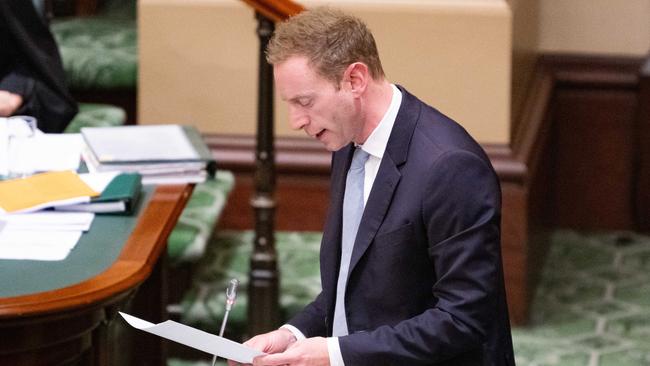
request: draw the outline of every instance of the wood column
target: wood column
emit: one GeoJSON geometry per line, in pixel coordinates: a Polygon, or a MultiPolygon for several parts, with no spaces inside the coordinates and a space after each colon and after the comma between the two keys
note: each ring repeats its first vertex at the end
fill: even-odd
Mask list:
{"type": "Polygon", "coordinates": [[[274,218],[276,205],[275,196],[275,176],[273,102],[273,73],[272,66],[267,63],[265,55],[266,48],[275,28],[274,22],[258,12],[256,16],[258,23],[257,33],[260,40],[259,65],[258,114],[256,157],[254,180],[255,184],[255,192],[251,202],[255,215],[255,236],[251,258],[248,289],[248,331],[251,336],[272,330],[278,326],[279,318],[278,293],[278,274],[274,232],[274,218]]]}

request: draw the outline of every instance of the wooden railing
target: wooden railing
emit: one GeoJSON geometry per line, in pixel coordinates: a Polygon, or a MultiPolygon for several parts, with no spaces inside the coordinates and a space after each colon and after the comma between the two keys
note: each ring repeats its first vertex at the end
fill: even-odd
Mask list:
{"type": "Polygon", "coordinates": [[[265,55],[266,48],[275,28],[274,23],[288,18],[302,11],[302,6],[289,0],[243,0],[254,9],[258,21],[257,34],[260,40],[259,57],[258,102],[258,112],[255,175],[255,191],[250,203],[255,213],[255,235],[250,263],[248,294],[248,332],[250,336],[262,333],[276,328],[279,324],[279,290],[277,262],[274,233],[276,200],[275,195],[274,113],[273,106],[273,73],[271,65],[267,63],[265,55]]]}
{"type": "Polygon", "coordinates": [[[299,13],[304,10],[304,6],[289,0],[242,0],[254,9],[258,13],[270,20],[274,22],[279,22],[285,20],[291,16],[299,13]]]}

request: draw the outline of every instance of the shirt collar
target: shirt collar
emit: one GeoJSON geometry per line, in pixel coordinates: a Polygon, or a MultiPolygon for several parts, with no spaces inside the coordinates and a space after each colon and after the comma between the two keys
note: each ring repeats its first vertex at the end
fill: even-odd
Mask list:
{"type": "Polygon", "coordinates": [[[388,109],[379,123],[367,139],[364,144],[358,146],[369,154],[380,159],[383,157],[386,147],[401,104],[402,98],[402,94],[394,84],[391,84],[393,91],[391,102],[388,109]]]}

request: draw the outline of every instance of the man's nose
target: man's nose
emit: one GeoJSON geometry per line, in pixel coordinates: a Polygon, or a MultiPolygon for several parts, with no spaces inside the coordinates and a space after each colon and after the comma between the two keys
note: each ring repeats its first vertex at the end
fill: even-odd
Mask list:
{"type": "Polygon", "coordinates": [[[294,130],[298,130],[302,129],[308,124],[309,120],[307,116],[303,113],[302,113],[296,109],[298,108],[290,107],[289,110],[289,117],[290,127],[294,130]]]}

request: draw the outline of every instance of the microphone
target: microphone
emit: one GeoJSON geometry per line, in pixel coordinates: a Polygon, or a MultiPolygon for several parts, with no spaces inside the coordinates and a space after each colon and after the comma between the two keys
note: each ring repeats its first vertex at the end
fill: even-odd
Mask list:
{"type": "MultiPolygon", "coordinates": [[[[228,313],[232,308],[235,302],[236,298],[236,293],[239,282],[237,279],[232,279],[229,284],[226,290],[226,317],[228,313]]],[[[225,325],[226,318],[225,317],[222,325],[221,333],[223,333],[224,326],[223,325],[225,325]]]]}
{"type": "MultiPolygon", "coordinates": [[[[229,313],[235,303],[237,292],[237,288],[240,282],[236,279],[231,279],[228,286],[226,290],[226,294],[225,313],[222,322],[219,334],[220,337],[224,337],[223,336],[229,313]]],[[[212,366],[215,366],[217,358],[214,354],[212,362],[212,366]]]]}

